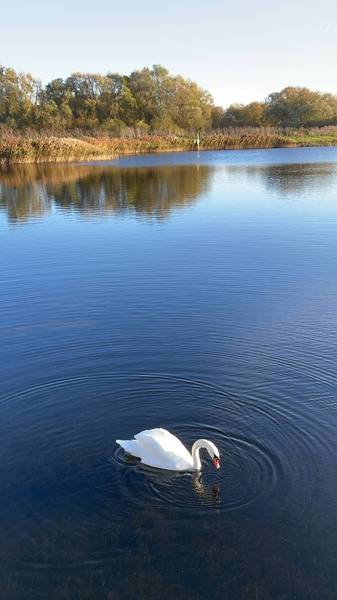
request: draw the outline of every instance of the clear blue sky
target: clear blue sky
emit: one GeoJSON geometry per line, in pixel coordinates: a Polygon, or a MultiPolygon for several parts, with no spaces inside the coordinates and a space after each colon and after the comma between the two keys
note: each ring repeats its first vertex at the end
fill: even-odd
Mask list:
{"type": "Polygon", "coordinates": [[[57,0],[4,0],[1,10],[0,29],[0,63],[18,70],[28,71],[45,81],[55,77],[64,77],[75,71],[116,72],[129,73],[134,69],[161,63],[175,74],[179,73],[195,80],[212,93],[217,103],[225,106],[236,101],[245,103],[255,99],[263,99],[269,92],[278,90],[287,85],[300,85],[337,94],[337,0],[285,0],[278,2],[271,0],[202,1],[198,0],[124,0],[57,0]]]}

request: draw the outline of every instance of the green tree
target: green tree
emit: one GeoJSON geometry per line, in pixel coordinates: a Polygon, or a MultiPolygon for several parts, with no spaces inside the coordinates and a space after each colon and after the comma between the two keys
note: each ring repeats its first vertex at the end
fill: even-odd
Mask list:
{"type": "Polygon", "coordinates": [[[167,106],[168,98],[170,94],[170,78],[167,70],[159,65],[154,65],[152,69],[145,68],[140,71],[133,71],[129,78],[129,86],[135,101],[136,114],[138,120],[143,121],[150,124],[162,116],[167,106]]]}
{"type": "Polygon", "coordinates": [[[212,115],[213,101],[211,95],[206,91],[199,87],[195,82],[186,80],[180,76],[174,77],[174,92],[171,98],[171,111],[173,120],[179,128],[189,130],[210,128],[212,119],[212,115]]]}
{"type": "Polygon", "coordinates": [[[270,94],[267,99],[265,113],[268,120],[277,125],[292,127],[307,126],[315,124],[322,124],[337,117],[337,97],[327,94],[323,94],[300,87],[287,87],[279,92],[270,94]]]}
{"type": "Polygon", "coordinates": [[[136,108],[136,103],[128,83],[128,78],[117,73],[108,73],[103,82],[102,91],[99,98],[97,106],[98,119],[102,123],[123,123],[127,125],[132,125],[137,121],[136,108]]]}
{"type": "Polygon", "coordinates": [[[13,69],[7,68],[0,66],[0,122],[5,123],[11,126],[29,126],[31,122],[34,107],[38,102],[41,89],[41,85],[39,81],[33,78],[30,74],[18,73],[13,69]]]}
{"type": "Polygon", "coordinates": [[[223,107],[219,106],[213,106],[211,112],[211,114],[212,128],[217,129],[224,127],[225,111],[223,107]]]}

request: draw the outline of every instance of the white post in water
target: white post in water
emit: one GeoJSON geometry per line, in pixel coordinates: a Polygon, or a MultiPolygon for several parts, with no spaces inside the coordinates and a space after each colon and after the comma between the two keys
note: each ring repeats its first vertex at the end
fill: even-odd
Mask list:
{"type": "Polygon", "coordinates": [[[197,132],[196,137],[196,143],[198,152],[199,154],[200,146],[200,136],[199,132],[197,132]]]}

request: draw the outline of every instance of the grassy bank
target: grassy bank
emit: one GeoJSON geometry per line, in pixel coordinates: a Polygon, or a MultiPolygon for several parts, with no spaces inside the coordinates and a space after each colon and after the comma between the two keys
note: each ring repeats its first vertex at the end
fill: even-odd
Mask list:
{"type": "MultiPolygon", "coordinates": [[[[0,163],[4,164],[19,163],[56,162],[84,161],[113,158],[120,155],[156,152],[185,151],[196,149],[193,135],[154,135],[119,138],[99,136],[80,135],[75,137],[70,134],[65,136],[31,133],[0,132],[0,163]]],[[[200,145],[200,150],[249,149],[306,146],[337,146],[337,126],[306,131],[290,131],[283,132],[273,129],[235,129],[222,132],[211,132],[201,136],[200,145]]]]}

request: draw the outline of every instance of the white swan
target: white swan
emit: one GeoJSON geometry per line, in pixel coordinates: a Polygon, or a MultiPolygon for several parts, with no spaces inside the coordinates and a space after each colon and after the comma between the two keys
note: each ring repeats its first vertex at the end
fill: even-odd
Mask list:
{"type": "Polygon", "coordinates": [[[193,470],[200,471],[202,467],[199,454],[201,448],[205,448],[210,456],[214,467],[220,469],[220,463],[219,452],[216,446],[211,441],[204,439],[200,439],[195,442],[192,447],[192,453],[189,452],[178,438],[165,429],[158,428],[143,431],[135,435],[133,440],[115,440],[126,452],[140,458],[142,463],[153,467],[170,470],[181,471],[193,470]]]}

